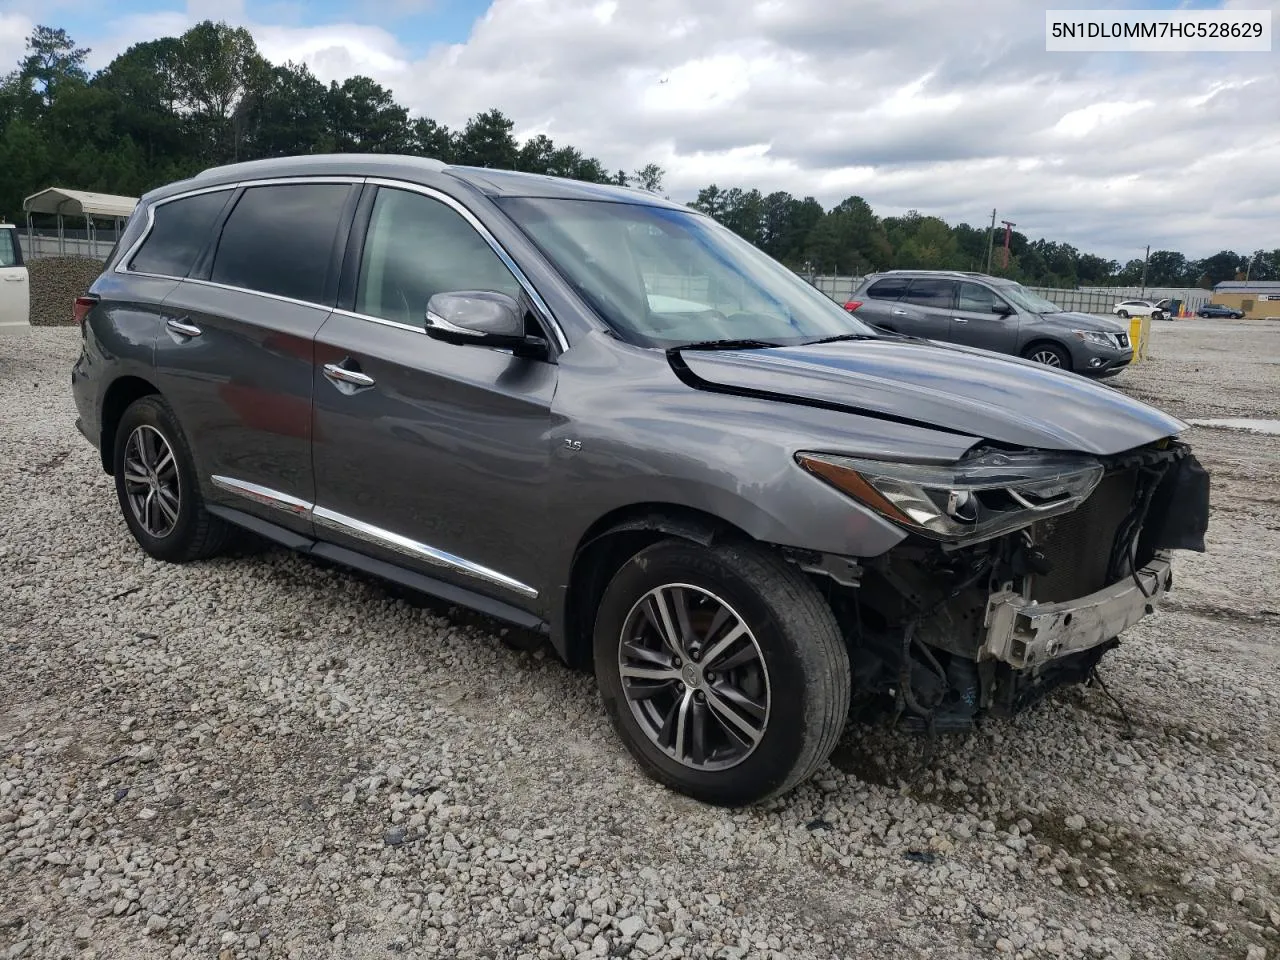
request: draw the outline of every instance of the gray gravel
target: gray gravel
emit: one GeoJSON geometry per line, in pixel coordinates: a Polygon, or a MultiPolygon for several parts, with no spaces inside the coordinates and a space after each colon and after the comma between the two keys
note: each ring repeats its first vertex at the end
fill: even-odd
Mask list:
{"type": "MultiPolygon", "coordinates": [[[[1102,672],[1133,720],[1132,736],[1100,689],[1065,690],[1028,716],[941,742],[931,759],[917,738],[853,724],[828,767],[792,795],[766,808],[732,812],[700,806],[648,782],[627,759],[599,709],[593,681],[541,653],[513,653],[498,642],[495,625],[394,594],[384,587],[276,550],[179,568],[147,560],[128,537],[109,482],[74,428],[67,373],[78,346],[75,330],[39,329],[0,338],[0,657],[0,957],[461,957],[905,957],[1272,958],[1280,951],[1280,437],[1196,428],[1191,437],[1216,475],[1208,555],[1183,555],[1169,608],[1133,630],[1102,672]]],[[[1114,384],[1189,416],[1276,416],[1280,393],[1280,325],[1181,322],[1156,327],[1152,361],[1114,384]]]]}

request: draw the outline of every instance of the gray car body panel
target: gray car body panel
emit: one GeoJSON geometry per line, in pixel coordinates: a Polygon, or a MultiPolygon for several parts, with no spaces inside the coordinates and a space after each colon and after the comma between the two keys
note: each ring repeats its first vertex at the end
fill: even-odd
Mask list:
{"type": "MultiPolygon", "coordinates": [[[[91,290],[103,299],[90,315],[74,389],[85,435],[100,442],[102,396],[122,373],[147,378],[167,397],[193,441],[203,495],[215,506],[352,550],[454,586],[542,619],[564,653],[565,598],[575,558],[585,541],[646,511],[669,510],[736,527],[759,541],[812,553],[873,558],[904,540],[905,532],[797,466],[795,453],[805,450],[920,463],[950,463],[984,441],[1057,450],[1115,451],[1178,433],[1182,423],[1088,381],[975,350],[890,340],[724,353],[664,352],[620,341],[492,200],[501,196],[543,196],[673,206],[647,193],[542,177],[456,168],[410,158],[363,156],[263,161],[213,170],[143,196],[137,217],[165,198],[217,185],[301,177],[338,177],[421,185],[451,197],[489,231],[545,303],[552,349],[546,359],[522,359],[500,349],[444,343],[406,325],[390,325],[346,312],[342,303],[310,304],[193,281],[151,278],[116,270],[132,243],[125,243],[91,290]],[[432,548],[447,559],[419,557],[370,541],[360,528],[321,521],[319,509],[432,548]],[[211,480],[219,471],[296,499],[300,512],[248,499],[211,480]],[[353,360],[375,383],[347,394],[323,376],[324,364],[353,360]],[[167,316],[190,318],[210,334],[185,341],[165,330],[167,316]],[[487,582],[448,562],[451,557],[502,575],[487,582]]],[[[140,221],[131,221],[125,239],[141,237],[140,221]]]]}

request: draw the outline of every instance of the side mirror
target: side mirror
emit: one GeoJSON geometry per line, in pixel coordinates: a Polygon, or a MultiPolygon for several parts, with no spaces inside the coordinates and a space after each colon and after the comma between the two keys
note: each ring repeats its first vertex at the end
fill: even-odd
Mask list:
{"type": "Polygon", "coordinates": [[[992,306],[992,313],[996,315],[1005,316],[1011,315],[1014,311],[1007,303],[997,303],[992,306]]]}
{"type": "Polygon", "coordinates": [[[489,291],[458,291],[432,295],[427,306],[425,328],[427,335],[435,339],[456,344],[485,346],[511,349],[519,356],[546,356],[547,346],[545,338],[527,336],[521,308],[515,299],[505,294],[489,291]]]}

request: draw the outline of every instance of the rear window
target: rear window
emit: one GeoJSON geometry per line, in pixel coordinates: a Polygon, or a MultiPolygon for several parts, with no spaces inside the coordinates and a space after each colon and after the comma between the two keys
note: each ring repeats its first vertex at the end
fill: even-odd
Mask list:
{"type": "Polygon", "coordinates": [[[868,288],[867,295],[875,299],[888,300],[899,300],[906,292],[909,282],[907,278],[887,278],[875,282],[868,288]]]}
{"type": "Polygon", "coordinates": [[[154,226],[129,265],[129,271],[178,278],[187,276],[209,239],[211,231],[232,191],[226,190],[210,193],[200,194],[156,205],[153,212],[154,226]]]}
{"type": "Polygon", "coordinates": [[[906,301],[921,306],[945,309],[950,309],[953,305],[955,282],[950,280],[918,278],[911,281],[906,301]]]}
{"type": "Polygon", "coordinates": [[[318,184],[310,183],[247,188],[225,223],[213,262],[210,281],[313,303],[322,302],[336,236],[351,187],[347,184],[318,184]]]}

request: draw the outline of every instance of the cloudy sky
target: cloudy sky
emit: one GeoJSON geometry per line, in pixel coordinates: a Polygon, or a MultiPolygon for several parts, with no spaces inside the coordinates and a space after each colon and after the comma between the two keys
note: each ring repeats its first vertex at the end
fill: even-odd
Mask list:
{"type": "Polygon", "coordinates": [[[181,31],[204,17],[247,26],[269,60],[303,60],[325,81],[364,72],[390,87],[410,110],[453,126],[480,110],[496,106],[514,120],[518,137],[542,133],[599,157],[610,170],[657,162],[668,171],[666,189],[673,199],[688,200],[707,182],[815,196],[827,206],[858,193],[884,216],[914,208],[955,222],[988,223],[993,206],[1029,235],[1064,240],[1123,261],[1140,255],[1146,243],[1199,257],[1219,249],[1280,248],[1280,52],[1220,54],[1089,54],[1045,52],[1045,7],[1219,7],[1269,10],[1280,31],[1280,0],[1039,2],[1027,0],[483,0],[0,0],[0,64],[15,63],[33,22],[66,27],[99,68],[131,43],[181,31]]]}

